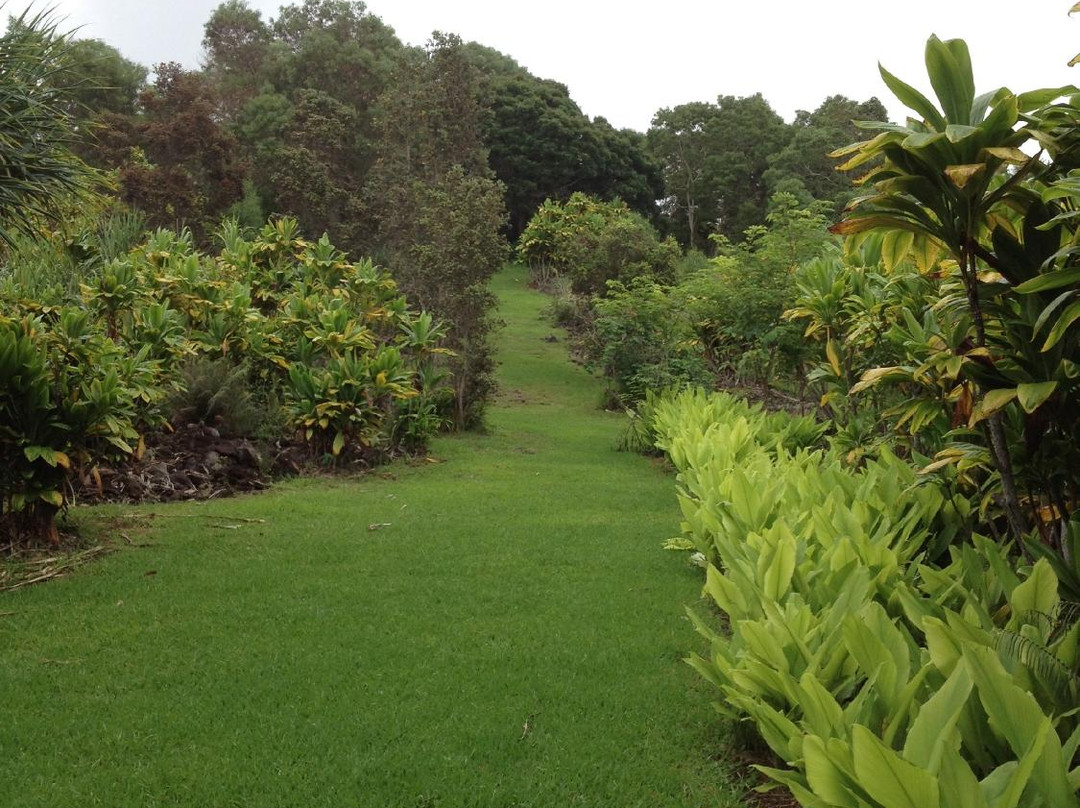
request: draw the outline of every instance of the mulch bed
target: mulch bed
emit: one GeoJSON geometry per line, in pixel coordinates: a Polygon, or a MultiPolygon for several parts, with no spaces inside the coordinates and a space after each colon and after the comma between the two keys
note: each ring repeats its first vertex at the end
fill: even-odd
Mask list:
{"type": "Polygon", "coordinates": [[[301,447],[258,447],[249,439],[224,437],[216,427],[192,423],[168,432],[154,433],[146,437],[146,449],[140,458],[132,457],[122,464],[94,469],[83,475],[76,499],[81,503],[169,501],[213,498],[236,493],[265,489],[273,477],[299,472],[303,460],[301,447]],[[265,457],[272,450],[274,457],[265,457]]]}

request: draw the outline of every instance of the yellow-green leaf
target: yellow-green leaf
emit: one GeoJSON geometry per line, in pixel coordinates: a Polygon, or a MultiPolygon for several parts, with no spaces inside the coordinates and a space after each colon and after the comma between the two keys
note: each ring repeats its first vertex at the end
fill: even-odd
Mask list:
{"type": "Polygon", "coordinates": [[[980,174],[985,171],[986,166],[982,163],[966,164],[949,166],[943,171],[957,188],[962,189],[973,179],[980,174]]]}
{"type": "Polygon", "coordinates": [[[838,351],[833,340],[830,339],[826,345],[826,354],[831,368],[834,374],[839,378],[843,375],[842,367],[838,351]]]}
{"type": "Polygon", "coordinates": [[[857,808],[858,804],[853,794],[851,785],[844,773],[829,754],[823,739],[814,735],[808,735],[803,742],[804,763],[807,781],[815,795],[826,801],[830,805],[843,806],[847,808],[857,808]]]}
{"type": "Polygon", "coordinates": [[[855,772],[859,782],[870,797],[886,808],[940,808],[940,797],[937,778],[926,770],[915,766],[902,758],[893,750],[886,746],[866,727],[856,724],[852,728],[852,750],[855,772]]]}
{"type": "Polygon", "coordinates": [[[345,436],[342,431],[338,431],[333,442],[332,449],[332,454],[335,456],[339,456],[345,445],[345,436]]]}
{"type": "Polygon", "coordinates": [[[1014,147],[987,147],[984,151],[990,155],[1005,162],[1018,165],[1027,163],[1029,158],[1024,152],[1014,147]]]}
{"type": "Polygon", "coordinates": [[[44,501],[58,508],[63,507],[63,497],[61,492],[56,490],[50,490],[39,493],[39,498],[44,501]]]}
{"type": "Polygon", "coordinates": [[[1017,397],[1018,393],[1016,388],[1002,388],[988,391],[974,408],[969,419],[969,427],[976,425],[1004,407],[1017,397]]]}
{"type": "Polygon", "coordinates": [[[1080,300],[1077,300],[1067,307],[1055,323],[1040,351],[1045,352],[1050,350],[1064,335],[1068,329],[1076,320],[1080,319],[1080,300]]]}
{"type": "Polygon", "coordinates": [[[854,394],[858,393],[873,386],[883,380],[890,378],[903,378],[907,375],[899,366],[890,366],[870,369],[864,372],[859,382],[853,386],[850,392],[854,394]]]}
{"type": "Polygon", "coordinates": [[[959,739],[954,739],[954,730],[973,688],[973,681],[965,664],[961,662],[937,692],[922,705],[909,731],[903,750],[903,756],[912,763],[936,774],[940,771],[946,747],[959,744],[959,739]]]}
{"type": "Polygon", "coordinates": [[[1048,399],[1058,387],[1058,381],[1049,381],[1034,383],[1023,383],[1017,386],[1017,398],[1026,413],[1032,413],[1048,399]]]}
{"type": "Polygon", "coordinates": [[[1034,614],[1051,615],[1058,604],[1058,579],[1047,559],[1039,559],[1035,564],[1028,578],[1014,589],[1009,598],[1014,620],[1022,618],[1026,615],[1034,614]]]}
{"type": "Polygon", "coordinates": [[[886,233],[882,241],[881,250],[881,257],[887,272],[893,272],[910,254],[915,241],[915,234],[909,231],[892,230],[886,233]]]}

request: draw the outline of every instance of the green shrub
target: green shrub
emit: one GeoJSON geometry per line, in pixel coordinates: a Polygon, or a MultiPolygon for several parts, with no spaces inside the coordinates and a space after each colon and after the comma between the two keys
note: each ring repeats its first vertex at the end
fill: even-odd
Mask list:
{"type": "Polygon", "coordinates": [[[735,719],[750,721],[788,769],[761,769],[790,788],[802,805],[832,808],[923,806],[1077,806],[1079,728],[1075,710],[1080,682],[1080,626],[1059,601],[1056,576],[1046,560],[1017,573],[1001,548],[977,536],[973,544],[954,544],[952,538],[965,535],[971,507],[949,497],[888,452],[854,470],[832,452],[785,449],[771,425],[724,398],[686,393],[657,402],[653,410],[659,441],[677,468],[686,537],[709,560],[705,593],[727,616],[731,633],[720,633],[693,617],[710,644],[709,659],[694,655],[689,662],[724,694],[717,707],[735,719]],[[950,562],[941,569],[926,560],[947,546],[950,562]]]}
{"type": "Polygon", "coordinates": [[[257,433],[265,415],[256,404],[249,389],[249,367],[245,364],[235,365],[228,360],[198,356],[180,368],[180,389],[171,396],[169,405],[174,423],[200,423],[216,427],[224,434],[249,437],[257,433]]]}
{"type": "Polygon", "coordinates": [[[617,401],[634,402],[643,400],[648,391],[710,384],[711,378],[708,367],[693,341],[692,325],[672,308],[667,288],[643,277],[634,279],[625,285],[617,281],[609,282],[606,296],[595,301],[594,346],[590,360],[609,382],[613,396],[617,401]]]}
{"type": "Polygon", "coordinates": [[[139,451],[139,428],[160,423],[159,404],[166,393],[157,379],[158,365],[144,350],[130,355],[108,337],[102,324],[93,320],[85,309],[66,307],[38,315],[16,309],[14,317],[0,315],[0,454],[6,459],[0,473],[0,529],[14,540],[47,538],[52,544],[58,541],[54,516],[70,499],[70,478],[87,472],[100,461],[139,451]]]}
{"type": "Polygon", "coordinates": [[[249,242],[233,222],[222,229],[223,250],[215,259],[195,251],[189,233],[155,232],[145,244],[110,262],[81,286],[82,301],[60,308],[10,300],[4,306],[15,313],[0,320],[0,447],[17,458],[0,476],[0,527],[10,533],[56,537],[53,515],[69,501],[70,479],[139,450],[141,433],[171,419],[211,421],[235,433],[277,439],[299,436],[313,452],[336,462],[348,458],[372,460],[405,448],[416,452],[446,420],[439,411],[453,393],[445,365],[449,352],[439,346],[444,330],[428,314],[412,312],[391,278],[368,261],[350,262],[326,240],[305,242],[291,219],[269,223],[249,242]]]}
{"type": "Polygon", "coordinates": [[[607,281],[617,280],[625,283],[639,277],[669,282],[673,279],[675,266],[680,256],[680,250],[672,238],[661,240],[654,228],[639,214],[632,212],[622,201],[604,202],[579,192],[563,203],[546,200],[518,239],[518,255],[535,273],[545,278],[552,273],[570,279],[574,291],[580,294],[603,295],[607,281]]]}

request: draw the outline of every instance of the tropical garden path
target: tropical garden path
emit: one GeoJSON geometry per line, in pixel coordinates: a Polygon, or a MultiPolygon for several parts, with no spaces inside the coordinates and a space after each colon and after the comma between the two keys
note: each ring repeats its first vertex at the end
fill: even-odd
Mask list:
{"type": "Polygon", "coordinates": [[[3,806],[406,806],[410,808],[542,806],[721,806],[737,804],[714,756],[723,742],[708,691],[679,659],[696,643],[682,606],[698,598],[701,574],[659,547],[679,520],[671,475],[642,457],[613,451],[623,419],[597,409],[599,385],[567,360],[566,347],[538,315],[546,300],[526,287],[524,271],[512,267],[494,281],[506,327],[500,334],[500,397],[490,412],[490,433],[440,439],[432,447],[433,462],[393,466],[360,479],[303,479],[282,484],[265,494],[199,504],[95,509],[83,518],[90,531],[121,531],[134,544],[64,579],[0,595],[0,799],[3,806]]]}

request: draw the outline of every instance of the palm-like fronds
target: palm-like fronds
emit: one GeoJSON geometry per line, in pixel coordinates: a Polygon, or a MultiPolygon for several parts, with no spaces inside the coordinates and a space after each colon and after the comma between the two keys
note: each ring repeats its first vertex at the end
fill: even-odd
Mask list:
{"type": "Polygon", "coordinates": [[[61,198],[90,193],[97,181],[96,173],[72,153],[70,147],[77,133],[76,123],[71,113],[64,82],[61,78],[68,38],[57,31],[56,25],[46,12],[30,16],[26,13],[9,21],[8,31],[0,38],[0,239],[10,244],[14,232],[35,233],[35,225],[41,218],[56,219],[59,214],[58,202],[61,198]]]}

